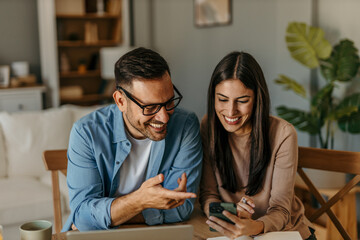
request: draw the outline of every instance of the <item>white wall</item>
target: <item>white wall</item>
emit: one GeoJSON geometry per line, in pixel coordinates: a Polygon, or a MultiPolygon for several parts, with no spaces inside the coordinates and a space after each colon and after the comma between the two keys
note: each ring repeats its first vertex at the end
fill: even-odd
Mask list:
{"type": "MultiPolygon", "coordinates": [[[[200,119],[206,112],[206,98],[208,86],[213,69],[223,56],[230,52],[235,50],[248,52],[256,58],[262,67],[268,84],[272,103],[272,114],[276,115],[275,107],[284,104],[308,110],[308,103],[296,95],[283,91],[279,86],[275,85],[273,80],[281,73],[288,74],[308,86],[310,72],[292,59],[287,50],[285,42],[285,33],[288,22],[293,21],[302,21],[310,24],[311,16],[311,0],[232,0],[232,25],[206,28],[195,28],[193,19],[194,11],[194,0],[135,0],[135,45],[151,47],[160,52],[169,63],[173,81],[184,96],[182,106],[195,112],[200,119]]],[[[299,145],[309,146],[309,138],[307,134],[299,132],[299,145]]]]}
{"type": "MultiPolygon", "coordinates": [[[[360,1],[356,0],[319,0],[319,26],[325,30],[327,39],[333,44],[337,43],[342,39],[347,38],[353,41],[358,49],[360,48],[360,16],[359,18],[360,1]]],[[[353,135],[344,133],[340,130],[337,130],[335,137],[335,149],[354,151],[360,151],[360,134],[353,135]]],[[[360,80],[359,75],[356,80],[352,85],[346,84],[345,87],[344,92],[339,94],[339,97],[342,97],[342,94],[347,94],[355,92],[360,92],[360,80]]],[[[360,197],[357,193],[357,209],[358,223],[360,220],[360,197]]]]}
{"type": "MultiPolygon", "coordinates": [[[[307,0],[233,0],[232,13],[233,20],[231,25],[206,28],[195,28],[193,17],[194,13],[193,0],[135,0],[135,45],[140,46],[150,47],[160,52],[170,64],[173,82],[177,86],[184,96],[182,107],[195,111],[200,119],[206,111],[206,96],[211,74],[215,66],[222,57],[233,50],[243,50],[252,54],[258,61],[262,67],[268,84],[272,103],[272,114],[276,115],[275,107],[283,104],[302,109],[309,109],[309,103],[291,92],[284,91],[272,81],[280,74],[285,74],[304,84],[309,91],[310,81],[310,71],[291,58],[286,47],[285,34],[287,24],[292,21],[301,21],[311,24],[313,16],[317,17],[319,24],[326,32],[326,36],[333,45],[341,38],[347,37],[355,41],[356,46],[360,46],[360,24],[358,11],[360,7],[360,0],[318,0],[318,12],[314,12],[313,4],[317,1],[307,0]]],[[[345,150],[360,151],[360,135],[350,135],[337,131],[335,143],[335,148],[345,150]]],[[[318,186],[337,186],[345,181],[344,175],[326,174],[316,171],[310,176],[318,186]]],[[[298,131],[299,146],[309,146],[309,134],[298,131]]]]}
{"type": "Polygon", "coordinates": [[[0,65],[9,65],[15,61],[27,61],[30,65],[30,73],[35,74],[39,82],[41,82],[41,72],[39,48],[39,42],[38,29],[36,0],[0,0],[0,65]]]}

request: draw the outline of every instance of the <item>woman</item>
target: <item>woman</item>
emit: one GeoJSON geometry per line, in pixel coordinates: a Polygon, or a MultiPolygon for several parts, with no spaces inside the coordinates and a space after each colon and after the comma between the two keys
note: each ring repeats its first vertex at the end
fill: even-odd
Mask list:
{"type": "Polygon", "coordinates": [[[311,224],[304,214],[304,208],[301,202],[294,194],[294,185],[297,167],[298,155],[297,136],[294,127],[284,120],[269,115],[270,101],[267,86],[260,66],[250,54],[242,52],[232,52],[226,56],[218,63],[212,75],[208,93],[208,106],[207,113],[200,124],[204,150],[204,162],[200,193],[200,201],[202,208],[209,218],[207,222],[209,226],[231,238],[246,235],[250,236],[273,231],[299,231],[303,239],[316,239],[311,224]],[[209,217],[209,206],[210,202],[233,202],[237,204],[237,216],[233,215],[226,211],[224,213],[235,225],[223,221],[214,217],[209,217]]]}

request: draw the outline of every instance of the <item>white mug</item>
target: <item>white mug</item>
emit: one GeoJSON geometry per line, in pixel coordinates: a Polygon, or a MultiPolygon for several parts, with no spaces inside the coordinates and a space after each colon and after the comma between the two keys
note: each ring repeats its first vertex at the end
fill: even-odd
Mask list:
{"type": "Polygon", "coordinates": [[[10,67],[7,65],[2,65],[4,66],[0,66],[0,87],[8,87],[10,82],[10,67]]]}
{"type": "Polygon", "coordinates": [[[20,229],[20,239],[23,240],[51,240],[52,236],[52,223],[48,221],[42,220],[37,220],[29,222],[28,222],[21,225],[19,229],[20,229]]]}
{"type": "Polygon", "coordinates": [[[15,77],[21,77],[28,76],[29,74],[29,63],[25,61],[15,61],[17,62],[12,62],[11,66],[12,72],[15,77]]]}

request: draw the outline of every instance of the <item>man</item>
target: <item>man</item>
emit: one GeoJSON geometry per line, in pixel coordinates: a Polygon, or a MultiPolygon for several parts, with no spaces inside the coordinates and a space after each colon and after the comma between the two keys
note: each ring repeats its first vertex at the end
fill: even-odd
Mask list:
{"type": "Polygon", "coordinates": [[[177,222],[188,219],[193,209],[194,200],[199,184],[202,162],[202,152],[198,120],[195,114],[176,108],[182,97],[176,88],[172,83],[169,68],[165,60],[157,53],[151,50],[143,48],[137,48],[121,57],[115,64],[115,73],[117,88],[113,95],[116,104],[111,105],[91,113],[74,124],[70,137],[68,152],[68,162],[67,181],[69,189],[71,213],[63,229],[63,232],[75,227],[82,231],[89,230],[114,228],[124,223],[145,223],[149,225],[177,222]]]}

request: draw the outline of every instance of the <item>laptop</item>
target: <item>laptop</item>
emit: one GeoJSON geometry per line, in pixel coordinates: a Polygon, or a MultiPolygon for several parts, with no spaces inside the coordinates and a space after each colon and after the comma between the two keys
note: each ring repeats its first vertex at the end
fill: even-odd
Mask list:
{"type": "Polygon", "coordinates": [[[70,231],[66,233],[67,240],[141,240],[180,240],[193,240],[193,225],[175,225],[173,226],[161,226],[151,227],[131,228],[127,228],[110,230],[88,231],[86,232],[70,231]]]}

